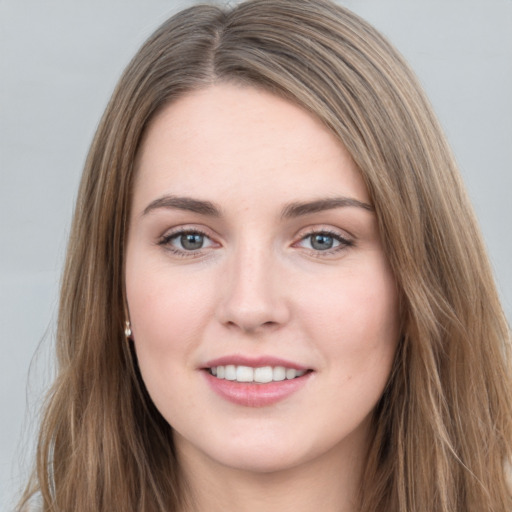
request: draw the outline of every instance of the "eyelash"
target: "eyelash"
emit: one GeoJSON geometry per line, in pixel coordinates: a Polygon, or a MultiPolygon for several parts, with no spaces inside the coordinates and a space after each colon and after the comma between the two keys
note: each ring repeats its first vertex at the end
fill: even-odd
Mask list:
{"type": "MultiPolygon", "coordinates": [[[[306,249],[309,253],[315,257],[321,257],[333,255],[355,245],[354,241],[348,239],[342,236],[337,232],[326,229],[314,229],[302,235],[299,240],[291,246],[296,246],[302,242],[316,235],[324,235],[332,238],[340,244],[332,248],[324,250],[306,249]]],[[[187,235],[199,235],[207,239],[211,240],[210,236],[200,229],[195,228],[191,229],[180,229],[164,235],[158,242],[158,246],[163,246],[167,250],[180,257],[200,257],[203,253],[203,247],[193,250],[180,249],[173,246],[171,242],[175,239],[187,235]]]]}
{"type": "Polygon", "coordinates": [[[325,250],[321,250],[307,249],[312,256],[321,258],[322,257],[333,255],[345,250],[355,245],[354,241],[346,238],[342,236],[337,232],[332,230],[326,229],[312,229],[312,230],[302,235],[299,241],[294,243],[294,246],[315,235],[322,235],[330,237],[339,242],[338,246],[325,250]]]}
{"type": "Polygon", "coordinates": [[[176,239],[185,235],[199,235],[211,240],[211,238],[208,234],[201,230],[196,228],[191,229],[180,229],[176,231],[169,233],[165,235],[158,241],[158,245],[165,247],[165,249],[171,252],[175,255],[181,257],[187,258],[188,257],[198,257],[202,255],[202,248],[194,250],[179,249],[173,246],[171,242],[176,239]]]}

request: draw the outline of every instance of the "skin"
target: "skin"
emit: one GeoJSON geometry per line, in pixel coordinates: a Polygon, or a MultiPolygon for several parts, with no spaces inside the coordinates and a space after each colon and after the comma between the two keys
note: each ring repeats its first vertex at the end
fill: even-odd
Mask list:
{"type": "Polygon", "coordinates": [[[320,502],[324,511],[353,511],[358,482],[368,443],[370,416],[388,380],[398,339],[398,302],[395,282],[384,254],[373,209],[359,206],[341,206],[285,217],[282,210],[291,203],[346,197],[368,205],[372,204],[360,174],[345,148],[315,117],[290,102],[251,87],[219,84],[188,94],[162,110],[151,123],[139,150],[127,249],[126,290],[133,337],[143,379],[157,408],[174,429],[177,453],[197,511],[310,510],[320,502]],[[310,369],[304,386],[276,404],[260,407],[237,405],[216,394],[206,382],[204,362],[228,355],[280,357],[310,369]],[[219,215],[162,205],[169,194],[215,203],[219,215]],[[199,231],[200,249],[187,250],[182,244],[181,232],[199,231]],[[316,245],[312,233],[325,233],[332,248],[316,245]]]}

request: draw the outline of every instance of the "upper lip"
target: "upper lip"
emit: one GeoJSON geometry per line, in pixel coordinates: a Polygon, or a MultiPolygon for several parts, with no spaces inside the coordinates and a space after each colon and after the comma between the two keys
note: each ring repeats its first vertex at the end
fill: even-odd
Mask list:
{"type": "Polygon", "coordinates": [[[228,355],[207,361],[202,367],[205,368],[210,368],[220,366],[232,365],[239,366],[245,366],[255,368],[269,366],[273,367],[280,366],[287,368],[292,368],[298,370],[304,370],[312,369],[302,365],[291,361],[276,357],[270,356],[249,357],[241,355],[228,355]]]}

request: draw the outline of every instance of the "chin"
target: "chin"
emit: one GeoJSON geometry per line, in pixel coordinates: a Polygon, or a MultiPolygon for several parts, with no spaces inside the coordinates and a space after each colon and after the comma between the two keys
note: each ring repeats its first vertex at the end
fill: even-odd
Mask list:
{"type": "Polygon", "coordinates": [[[344,444],[335,447],[325,438],[314,441],[311,436],[293,436],[289,431],[284,434],[276,429],[266,429],[260,425],[259,432],[249,429],[237,434],[232,432],[227,436],[208,438],[203,437],[198,443],[196,439],[187,440],[178,434],[175,440],[177,449],[183,460],[187,459],[196,463],[205,462],[214,467],[262,475],[288,471],[329,459],[331,453],[337,452],[344,444]],[[309,438],[309,444],[303,440],[309,438]]]}
{"type": "Polygon", "coordinates": [[[273,448],[264,448],[263,450],[255,449],[251,450],[232,458],[228,461],[232,467],[236,466],[241,470],[250,472],[263,474],[268,473],[274,473],[289,470],[298,466],[307,460],[306,454],[297,453],[296,450],[277,449],[273,448]]]}
{"type": "Polygon", "coordinates": [[[233,470],[262,475],[288,471],[301,465],[301,463],[306,462],[308,458],[295,453],[290,453],[284,450],[264,449],[255,448],[251,449],[239,450],[232,454],[226,453],[221,457],[217,458],[217,462],[221,464],[225,467],[233,470]]]}

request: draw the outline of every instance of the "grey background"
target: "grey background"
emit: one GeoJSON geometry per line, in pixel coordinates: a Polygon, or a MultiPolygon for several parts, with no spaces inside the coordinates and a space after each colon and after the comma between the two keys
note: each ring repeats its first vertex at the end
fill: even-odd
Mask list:
{"type": "MultiPolygon", "coordinates": [[[[79,176],[96,125],[122,69],[146,37],[173,12],[197,2],[162,0],[90,0],[86,3],[68,0],[0,0],[0,346],[0,510],[9,510],[26,473],[34,445],[37,410],[44,389],[52,379],[51,362],[59,278],[79,176]]],[[[340,2],[363,16],[384,32],[409,60],[422,81],[454,149],[483,230],[508,318],[512,320],[512,171],[512,0],[345,0],[340,2]]]]}

